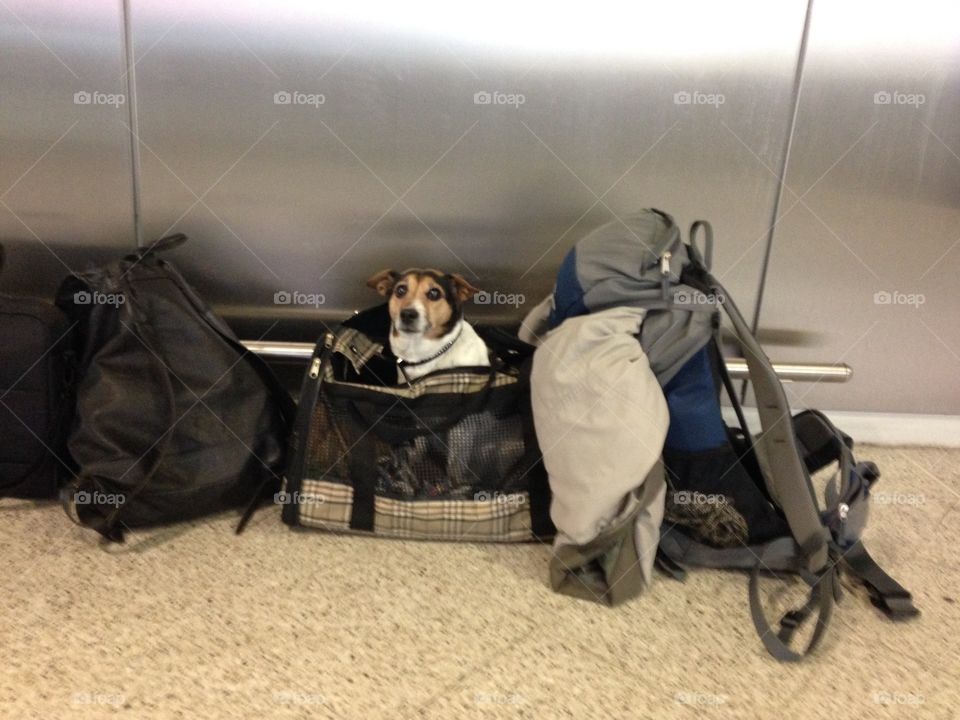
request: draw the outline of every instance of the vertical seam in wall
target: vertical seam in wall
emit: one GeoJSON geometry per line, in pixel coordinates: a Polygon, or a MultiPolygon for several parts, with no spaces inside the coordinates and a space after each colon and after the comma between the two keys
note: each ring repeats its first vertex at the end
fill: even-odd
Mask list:
{"type": "Polygon", "coordinates": [[[126,77],[126,92],[127,100],[131,167],[134,232],[136,248],[142,247],[141,207],[140,202],[141,197],[140,168],[139,134],[135,72],[135,62],[133,46],[130,0],[121,0],[121,8],[123,23],[123,37],[126,77]]]}
{"type": "MultiPolygon", "coordinates": [[[[790,160],[797,120],[810,27],[811,23],[814,0],[808,0],[798,53],[791,99],[792,105],[786,140],[783,151],[779,171],[777,191],[772,210],[765,251],[762,263],[756,302],[751,327],[755,336],[758,331],[763,299],[778,217],[784,193],[786,177],[790,160]]],[[[745,402],[748,384],[745,379],[742,387],[741,400],[745,402]]]]}

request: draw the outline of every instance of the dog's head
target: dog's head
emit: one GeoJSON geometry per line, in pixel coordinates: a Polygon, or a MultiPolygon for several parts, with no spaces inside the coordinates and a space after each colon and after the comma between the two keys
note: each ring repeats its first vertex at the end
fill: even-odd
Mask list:
{"type": "Polygon", "coordinates": [[[419,334],[429,338],[437,339],[449,333],[463,316],[463,304],[479,290],[458,274],[447,274],[437,270],[413,268],[402,272],[384,270],[367,279],[367,285],[375,289],[383,296],[389,298],[388,304],[393,333],[419,334]]]}

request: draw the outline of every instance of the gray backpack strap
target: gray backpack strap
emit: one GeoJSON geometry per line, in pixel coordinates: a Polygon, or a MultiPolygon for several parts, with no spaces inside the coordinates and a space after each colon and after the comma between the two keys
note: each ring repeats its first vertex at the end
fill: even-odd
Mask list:
{"type": "Polygon", "coordinates": [[[779,538],[761,546],[717,548],[700,543],[679,532],[673,532],[671,528],[663,527],[658,552],[658,568],[679,580],[685,579],[684,563],[702,567],[745,569],[751,572],[749,584],[749,597],[751,616],[756,630],[768,652],[779,661],[798,662],[817,648],[828,626],[834,602],[839,591],[836,568],[832,567],[816,576],[802,570],[803,553],[791,537],[779,538]],[[768,622],[761,603],[759,583],[761,572],[775,573],[779,572],[798,573],[811,587],[810,595],[804,605],[788,612],[781,618],[778,631],[768,622]],[[816,626],[806,648],[801,653],[791,649],[789,645],[797,629],[815,612],[817,617],[816,626]]]}
{"type": "Polygon", "coordinates": [[[698,541],[683,533],[665,525],[661,530],[661,536],[658,550],[666,562],[660,564],[660,568],[677,579],[683,579],[685,572],[684,565],[721,569],[753,570],[764,556],[763,569],[771,571],[781,571],[795,573],[799,571],[801,552],[793,539],[788,537],[780,538],[763,545],[731,547],[714,547],[698,541]]]}
{"type": "Polygon", "coordinates": [[[832,566],[815,576],[801,572],[802,577],[812,586],[808,601],[799,608],[785,614],[781,620],[779,632],[775,633],[766,618],[760,601],[759,578],[762,567],[769,563],[776,564],[777,555],[784,549],[778,547],[779,540],[769,544],[761,555],[751,574],[749,586],[750,609],[754,625],[765,647],[772,656],[783,662],[797,662],[814,651],[821,641],[829,624],[839,587],[836,568],[832,566]],[[817,612],[816,625],[805,649],[801,653],[791,649],[788,644],[797,628],[815,611],[817,612]]]}
{"type": "Polygon", "coordinates": [[[769,492],[784,513],[796,541],[805,551],[805,570],[816,573],[827,567],[829,532],[823,525],[810,479],[798,449],[787,398],[768,358],[755,338],[733,300],[720,283],[708,274],[707,279],[723,299],[722,304],[730,319],[743,351],[757,403],[762,433],[755,440],[756,456],[769,492]]]}

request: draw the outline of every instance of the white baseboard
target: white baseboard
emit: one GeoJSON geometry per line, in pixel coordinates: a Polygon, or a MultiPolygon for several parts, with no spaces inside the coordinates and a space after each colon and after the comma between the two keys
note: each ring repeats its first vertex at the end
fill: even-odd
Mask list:
{"type": "MultiPolygon", "coordinates": [[[[823,411],[835,424],[858,443],[893,446],[928,446],[960,448],[960,416],[860,412],[846,411],[823,411]]],[[[753,407],[744,407],[744,415],[752,432],[757,433],[760,428],[757,410],[753,407]]],[[[723,407],[723,415],[728,424],[736,424],[736,416],[731,407],[723,407]]]]}

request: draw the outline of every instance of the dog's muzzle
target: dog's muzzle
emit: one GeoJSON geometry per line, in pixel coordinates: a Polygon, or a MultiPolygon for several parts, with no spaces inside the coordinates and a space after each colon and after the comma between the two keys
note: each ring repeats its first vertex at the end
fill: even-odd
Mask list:
{"type": "Polygon", "coordinates": [[[410,308],[403,308],[399,314],[399,329],[411,332],[415,332],[419,330],[417,326],[419,318],[419,313],[417,310],[410,308]]]}

